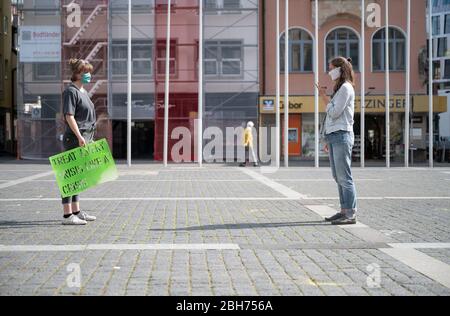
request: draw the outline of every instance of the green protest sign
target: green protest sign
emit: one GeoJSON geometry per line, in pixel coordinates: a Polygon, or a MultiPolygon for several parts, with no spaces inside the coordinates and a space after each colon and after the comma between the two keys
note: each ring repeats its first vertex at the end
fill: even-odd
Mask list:
{"type": "Polygon", "coordinates": [[[49,158],[51,164],[56,176],[57,183],[61,193],[62,197],[67,197],[75,195],[99,184],[117,179],[118,175],[114,160],[111,153],[108,143],[105,139],[88,144],[84,147],[79,147],[56,155],[49,158]]]}

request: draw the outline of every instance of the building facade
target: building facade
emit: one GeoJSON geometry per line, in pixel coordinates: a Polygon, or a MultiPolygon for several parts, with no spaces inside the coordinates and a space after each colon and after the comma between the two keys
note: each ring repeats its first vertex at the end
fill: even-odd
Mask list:
{"type": "MultiPolygon", "coordinates": [[[[93,82],[86,87],[95,105],[98,119],[97,126],[97,137],[107,137],[115,158],[126,158],[128,0],[60,1],[56,0],[42,1],[24,0],[22,6],[20,84],[22,106],[19,110],[20,157],[32,159],[43,159],[61,150],[60,139],[64,124],[61,112],[61,93],[69,82],[70,74],[67,63],[71,57],[88,59],[94,65],[93,82]]],[[[204,66],[204,127],[217,126],[221,128],[242,126],[249,120],[257,121],[257,106],[259,94],[258,62],[259,54],[258,22],[259,8],[258,2],[247,0],[216,0],[204,2],[203,28],[204,66]]],[[[132,0],[132,158],[138,158],[162,160],[163,155],[165,59],[167,24],[167,0],[132,0]]],[[[195,123],[198,112],[198,92],[199,6],[197,0],[173,0],[171,8],[169,134],[177,127],[183,127],[191,132],[191,158],[194,159],[195,123]]],[[[178,140],[169,137],[169,151],[178,140]]]]}
{"type": "MultiPolygon", "coordinates": [[[[386,151],[385,82],[385,1],[366,1],[366,4],[376,4],[381,14],[380,25],[373,27],[366,25],[365,34],[361,34],[361,0],[332,1],[324,0],[319,1],[319,38],[315,39],[314,1],[308,0],[290,1],[289,13],[289,89],[290,93],[289,108],[289,151],[290,159],[313,159],[315,154],[314,113],[314,45],[318,42],[319,58],[318,62],[319,74],[319,82],[331,92],[332,84],[327,74],[329,61],[336,56],[352,57],[356,77],[355,142],[354,155],[357,160],[360,156],[360,115],[361,37],[365,37],[365,78],[366,82],[365,121],[365,160],[384,160],[386,151]]],[[[391,160],[400,162],[404,160],[405,115],[407,0],[390,1],[390,20],[389,24],[390,36],[390,146],[391,160]]],[[[416,161],[426,161],[428,130],[428,105],[425,67],[427,35],[426,28],[426,0],[421,1],[412,1],[411,16],[413,35],[411,41],[411,131],[411,154],[416,161]]],[[[263,47],[264,55],[265,74],[261,83],[260,114],[260,125],[265,126],[275,126],[276,58],[276,36],[274,32],[276,25],[276,2],[268,0],[265,4],[265,34],[263,47]]],[[[281,122],[283,122],[284,94],[284,75],[285,1],[280,1],[281,21],[279,39],[281,46],[281,122]]],[[[434,115],[447,111],[445,98],[434,97],[434,115]]],[[[320,121],[321,123],[326,105],[320,102],[320,121]]],[[[327,156],[321,151],[320,156],[327,156]]],[[[435,134],[437,139],[437,130],[436,125],[435,134]]]]}
{"type": "MultiPolygon", "coordinates": [[[[432,10],[432,21],[433,47],[433,56],[434,78],[435,85],[438,90],[440,95],[446,96],[450,96],[450,13],[450,0],[434,0],[432,10]]],[[[442,142],[446,142],[450,144],[450,111],[448,111],[439,115],[439,135],[442,142]]]]}
{"type": "MultiPolygon", "coordinates": [[[[365,2],[379,7],[379,25],[365,27],[365,34],[361,35],[361,0],[319,0],[319,38],[314,37],[314,0],[290,0],[288,69],[284,70],[284,0],[280,0],[281,7],[280,34],[275,34],[275,0],[203,0],[203,128],[217,127],[225,133],[227,128],[236,128],[251,120],[259,127],[273,127],[275,123],[276,62],[275,49],[277,44],[281,44],[281,75],[289,71],[289,160],[313,160],[315,155],[314,73],[314,48],[317,42],[319,52],[318,65],[320,83],[331,91],[331,83],[327,74],[328,60],[339,55],[352,58],[356,73],[355,160],[364,149],[366,160],[382,160],[386,159],[385,42],[384,0],[365,2]],[[360,146],[361,107],[360,103],[361,36],[365,38],[365,149],[360,146]]],[[[18,66],[18,105],[17,113],[18,153],[21,158],[44,159],[62,150],[61,135],[64,130],[61,95],[70,78],[69,58],[85,58],[94,65],[93,82],[86,87],[96,107],[98,137],[106,137],[116,158],[126,158],[128,0],[22,0],[18,5],[20,12],[20,58],[18,66]]],[[[165,71],[167,20],[167,0],[132,0],[132,158],[163,160],[165,71]]],[[[406,64],[406,0],[390,1],[389,45],[390,49],[390,151],[392,160],[401,162],[404,156],[405,122],[410,121],[411,157],[416,161],[427,160],[428,135],[427,56],[426,0],[412,1],[411,74],[411,117],[405,116],[406,64]]],[[[196,120],[198,116],[199,92],[198,58],[200,25],[198,0],[172,0],[169,72],[169,153],[178,140],[175,127],[191,132],[189,157],[195,161],[196,120]]],[[[435,132],[438,139],[438,114],[447,112],[446,99],[438,97],[434,98],[435,132]]],[[[240,138],[232,136],[224,139],[223,159],[230,150],[233,156],[240,138]]],[[[258,136],[260,153],[267,151],[274,138],[269,129],[269,137],[258,136]]],[[[320,103],[320,122],[326,106],[320,103]]],[[[441,29],[445,29],[445,23],[441,21],[441,29]]],[[[284,79],[280,90],[284,91],[284,79]]],[[[280,107],[284,107],[283,97],[280,107]]]]}
{"type": "Polygon", "coordinates": [[[0,30],[0,155],[7,154],[13,154],[15,151],[15,112],[17,99],[16,96],[16,73],[17,53],[17,16],[12,2],[3,0],[0,4],[0,17],[1,21],[0,30]]]}

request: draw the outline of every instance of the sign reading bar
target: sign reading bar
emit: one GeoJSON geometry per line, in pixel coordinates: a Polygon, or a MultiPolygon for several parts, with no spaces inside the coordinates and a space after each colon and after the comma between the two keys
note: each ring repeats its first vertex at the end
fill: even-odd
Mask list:
{"type": "Polygon", "coordinates": [[[88,144],[84,147],[79,147],[56,155],[49,158],[50,162],[55,173],[58,186],[61,193],[62,197],[67,197],[75,195],[99,184],[117,179],[118,176],[116,167],[110,149],[106,140],[101,138],[101,140],[88,144]]]}

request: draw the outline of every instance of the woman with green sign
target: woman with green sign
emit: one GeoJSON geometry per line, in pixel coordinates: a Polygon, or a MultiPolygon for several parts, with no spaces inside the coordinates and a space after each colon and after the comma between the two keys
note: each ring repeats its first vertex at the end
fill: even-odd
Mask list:
{"type": "MultiPolygon", "coordinates": [[[[91,72],[93,69],[92,65],[86,61],[81,59],[70,59],[69,63],[72,72],[71,83],[68,85],[63,94],[63,112],[66,124],[66,129],[63,138],[63,146],[65,150],[70,150],[78,147],[82,147],[93,141],[93,137],[95,132],[96,118],[95,108],[87,92],[82,86],[91,82],[91,72]]],[[[89,221],[94,221],[96,217],[89,215],[84,211],[80,210],[79,199],[78,194],[70,197],[62,198],[64,213],[63,225],[85,225],[89,221]]]]}

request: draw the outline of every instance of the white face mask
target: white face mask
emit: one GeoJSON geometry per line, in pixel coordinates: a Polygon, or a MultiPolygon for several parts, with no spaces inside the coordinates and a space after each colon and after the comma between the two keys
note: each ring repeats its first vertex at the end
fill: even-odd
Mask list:
{"type": "Polygon", "coordinates": [[[337,68],[335,68],[328,73],[333,81],[337,80],[341,75],[341,68],[339,67],[337,68]]]}

